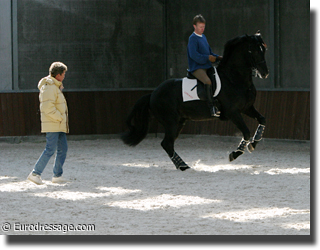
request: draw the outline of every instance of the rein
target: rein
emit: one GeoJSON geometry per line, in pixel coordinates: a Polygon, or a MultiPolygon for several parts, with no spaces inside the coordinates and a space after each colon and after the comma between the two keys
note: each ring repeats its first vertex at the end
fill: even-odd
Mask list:
{"type": "Polygon", "coordinates": [[[266,63],[266,61],[264,60],[257,63],[256,64],[254,60],[251,55],[251,60],[252,64],[251,69],[254,77],[258,77],[260,74],[257,68],[258,65],[261,64],[266,63]]]}

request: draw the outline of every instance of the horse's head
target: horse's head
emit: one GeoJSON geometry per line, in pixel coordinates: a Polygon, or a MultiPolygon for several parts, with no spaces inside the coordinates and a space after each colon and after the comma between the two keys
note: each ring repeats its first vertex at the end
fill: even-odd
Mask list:
{"type": "Polygon", "coordinates": [[[269,73],[269,72],[265,59],[265,53],[267,49],[267,45],[264,42],[261,36],[260,31],[257,31],[255,35],[249,36],[246,35],[249,45],[248,52],[250,60],[250,65],[252,69],[260,78],[264,79],[268,77],[269,73]]]}

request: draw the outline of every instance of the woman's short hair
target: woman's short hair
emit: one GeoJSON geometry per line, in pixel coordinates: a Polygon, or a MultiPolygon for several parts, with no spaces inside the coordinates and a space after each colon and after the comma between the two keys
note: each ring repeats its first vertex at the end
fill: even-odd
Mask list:
{"type": "Polygon", "coordinates": [[[67,66],[61,62],[53,62],[50,67],[49,70],[49,74],[53,77],[54,77],[59,74],[63,74],[64,71],[67,71],[67,66]]]}

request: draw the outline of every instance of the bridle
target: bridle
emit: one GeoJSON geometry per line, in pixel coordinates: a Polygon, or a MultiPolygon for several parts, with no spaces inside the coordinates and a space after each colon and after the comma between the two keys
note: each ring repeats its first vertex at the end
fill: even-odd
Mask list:
{"type": "MultiPolygon", "coordinates": [[[[255,77],[257,77],[259,76],[261,79],[262,77],[258,69],[257,70],[258,66],[258,65],[263,64],[267,63],[266,62],[266,60],[263,60],[257,63],[256,63],[254,58],[253,58],[251,46],[253,45],[251,44],[250,43],[248,52],[250,56],[250,61],[251,65],[250,67],[252,71],[252,75],[255,77]]],[[[262,52],[263,52],[263,50],[262,46],[264,46],[265,49],[267,49],[267,45],[264,43],[263,42],[261,47],[261,45],[259,46],[262,52]]],[[[257,42],[260,42],[257,39],[256,37],[257,42]]]]}

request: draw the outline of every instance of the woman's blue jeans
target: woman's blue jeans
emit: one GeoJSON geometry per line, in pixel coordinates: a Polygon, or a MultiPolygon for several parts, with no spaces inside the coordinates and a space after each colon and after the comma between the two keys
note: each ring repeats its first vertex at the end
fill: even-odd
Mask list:
{"type": "Polygon", "coordinates": [[[46,133],[46,147],[42,154],[36,163],[34,169],[33,168],[33,173],[40,175],[41,175],[52,155],[57,151],[57,153],[55,159],[53,171],[54,177],[59,177],[61,176],[63,172],[63,168],[62,168],[66,158],[68,147],[67,142],[66,133],[62,132],[50,132],[46,133]]]}

